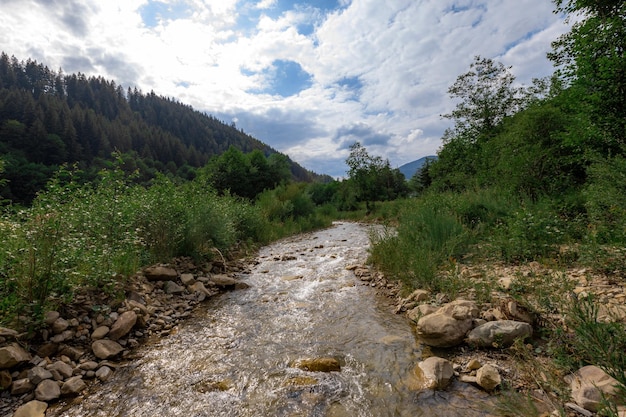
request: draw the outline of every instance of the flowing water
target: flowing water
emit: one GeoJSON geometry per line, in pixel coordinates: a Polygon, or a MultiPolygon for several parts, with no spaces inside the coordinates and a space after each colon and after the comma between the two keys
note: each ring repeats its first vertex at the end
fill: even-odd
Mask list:
{"type": "Polygon", "coordinates": [[[487,416],[481,409],[484,394],[469,385],[456,383],[446,391],[422,392],[410,390],[412,369],[421,358],[421,350],[406,319],[392,313],[392,308],[377,298],[372,288],[358,281],[345,266],[365,262],[369,243],[368,227],[353,223],[336,223],[333,228],[284,240],[263,248],[251,273],[240,277],[251,287],[224,294],[210,301],[173,334],[157,343],[140,348],[136,360],[117,370],[113,379],[103,385],[93,394],[66,410],[56,409],[52,416],[170,416],[185,417],[218,416],[238,417],[265,416],[315,417],[392,416],[487,416]],[[308,372],[292,366],[298,359],[330,357],[340,360],[341,372],[308,372]]]}

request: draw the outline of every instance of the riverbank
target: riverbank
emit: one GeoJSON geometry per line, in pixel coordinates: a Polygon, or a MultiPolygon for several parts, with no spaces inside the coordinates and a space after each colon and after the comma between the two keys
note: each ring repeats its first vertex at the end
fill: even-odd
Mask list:
{"type": "MultiPolygon", "coordinates": [[[[364,284],[376,288],[380,295],[389,299],[396,313],[407,316],[416,327],[418,339],[426,326],[425,317],[461,300],[471,300],[480,311],[472,318],[474,328],[486,323],[528,323],[534,331],[515,343],[502,343],[505,331],[486,343],[467,343],[468,330],[462,330],[464,336],[450,346],[440,347],[436,341],[424,351],[424,357],[439,356],[451,362],[457,379],[476,385],[476,374],[482,365],[489,364],[497,370],[501,380],[496,392],[501,394],[497,410],[501,415],[572,416],[593,416],[601,407],[602,395],[608,399],[618,416],[626,416],[626,400],[624,393],[614,389],[618,382],[596,367],[587,366],[574,373],[564,373],[558,350],[559,337],[574,337],[572,329],[568,328],[565,315],[571,312],[569,305],[591,299],[597,322],[626,324],[626,283],[583,268],[554,269],[536,262],[521,265],[483,264],[472,267],[457,268],[449,279],[470,281],[469,290],[458,293],[453,300],[441,293],[433,294],[418,289],[407,295],[399,282],[387,280],[382,273],[372,271],[364,266],[354,269],[364,284]]],[[[438,337],[453,330],[443,325],[434,331],[438,337]]],[[[422,342],[428,344],[428,335],[422,334],[422,342]]],[[[495,325],[490,332],[498,332],[495,325]]]]}

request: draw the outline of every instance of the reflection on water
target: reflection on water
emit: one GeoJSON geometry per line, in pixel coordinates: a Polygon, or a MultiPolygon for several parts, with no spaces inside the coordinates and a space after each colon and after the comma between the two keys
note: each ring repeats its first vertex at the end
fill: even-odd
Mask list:
{"type": "Polygon", "coordinates": [[[404,383],[420,357],[420,349],[406,320],[378,302],[371,288],[359,284],[346,266],[366,261],[368,241],[368,227],[352,223],[337,223],[333,228],[284,240],[264,248],[259,253],[259,261],[250,274],[240,277],[252,287],[223,295],[209,302],[175,333],[153,345],[140,348],[137,360],[117,371],[114,379],[103,385],[99,391],[68,410],[55,412],[57,416],[232,416],[349,417],[360,416],[485,416],[479,405],[481,392],[468,385],[456,384],[446,392],[411,392],[404,383]],[[291,365],[300,358],[331,357],[339,360],[342,371],[328,373],[303,371],[291,365]]]}

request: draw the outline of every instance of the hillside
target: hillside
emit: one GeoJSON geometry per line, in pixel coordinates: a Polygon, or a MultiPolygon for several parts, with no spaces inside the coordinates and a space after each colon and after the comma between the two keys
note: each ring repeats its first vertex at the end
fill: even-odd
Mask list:
{"type": "Polygon", "coordinates": [[[434,155],[429,155],[403,165],[398,168],[405,177],[408,180],[412,178],[418,170],[420,170],[427,160],[435,161],[438,157],[434,155]]]}
{"type": "MultiPolygon", "coordinates": [[[[268,156],[278,151],[231,125],[196,110],[173,99],[129,88],[125,91],[120,85],[100,77],[87,77],[82,73],[65,75],[32,60],[21,61],[2,52],[0,56],[0,159],[4,160],[5,169],[4,178],[9,181],[0,191],[0,198],[27,204],[62,163],[76,164],[84,172],[85,180],[91,179],[98,170],[111,164],[115,151],[122,160],[122,168],[128,172],[139,171],[139,181],[146,183],[159,172],[186,179],[193,178],[195,169],[204,166],[212,156],[219,155],[233,146],[245,153],[258,149],[268,156]]],[[[311,181],[325,178],[307,170],[289,159],[293,179],[299,181],[311,181]]]]}

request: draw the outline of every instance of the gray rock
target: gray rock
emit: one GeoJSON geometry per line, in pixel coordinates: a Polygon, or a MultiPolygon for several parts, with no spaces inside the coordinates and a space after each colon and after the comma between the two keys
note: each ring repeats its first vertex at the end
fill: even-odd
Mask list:
{"type": "Polygon", "coordinates": [[[53,377],[52,373],[48,370],[47,370],[40,366],[37,366],[30,369],[27,374],[28,378],[32,384],[37,385],[42,381],[46,379],[52,379],[53,377]]]}
{"type": "Polygon", "coordinates": [[[63,380],[68,378],[73,375],[73,367],[68,364],[61,361],[57,361],[47,367],[47,370],[51,372],[54,376],[57,372],[60,378],[55,376],[55,379],[59,380],[63,380]]]}
{"type": "Polygon", "coordinates": [[[184,292],[185,291],[184,287],[183,287],[172,281],[166,281],[164,285],[164,291],[168,294],[179,294],[184,292]]]}
{"type": "Polygon", "coordinates": [[[87,388],[86,384],[83,380],[81,376],[74,376],[65,381],[61,387],[61,394],[66,396],[77,395],[82,391],[87,388]]]}
{"type": "Polygon", "coordinates": [[[103,338],[109,333],[110,329],[108,326],[99,326],[99,327],[95,329],[91,336],[92,341],[93,340],[99,340],[103,338]]]}
{"type": "Polygon", "coordinates": [[[182,283],[186,286],[190,286],[194,284],[196,282],[194,277],[193,274],[187,273],[183,274],[181,274],[180,278],[182,283]]]}
{"type": "Polygon", "coordinates": [[[46,401],[46,402],[58,399],[61,394],[61,390],[58,383],[52,380],[48,379],[43,381],[38,384],[35,390],[35,398],[40,401],[46,401]]]}
{"type": "Polygon", "coordinates": [[[137,321],[137,314],[133,311],[126,311],[118,317],[108,334],[108,338],[112,340],[117,340],[122,337],[129,333],[137,321]]]}
{"type": "Polygon", "coordinates": [[[92,350],[95,356],[100,359],[108,359],[117,355],[123,351],[123,347],[118,343],[112,340],[103,339],[95,341],[92,345],[92,350]]]}
{"type": "Polygon", "coordinates": [[[36,400],[32,400],[27,403],[22,405],[18,407],[12,417],[44,417],[48,406],[46,402],[36,400]]]}
{"type": "Polygon", "coordinates": [[[89,361],[79,364],[78,367],[79,369],[87,371],[92,371],[98,368],[98,363],[94,361],[89,361]]]}
{"type": "Polygon", "coordinates": [[[149,281],[164,281],[177,279],[178,275],[177,271],[171,268],[162,266],[152,266],[154,267],[149,267],[144,270],[144,274],[149,281]]]}
{"type": "Polygon", "coordinates": [[[59,355],[63,355],[66,356],[72,360],[75,361],[79,360],[85,353],[84,350],[76,347],[65,345],[61,347],[59,351],[59,355]]]}
{"type": "Polygon", "coordinates": [[[60,317],[55,320],[51,326],[51,329],[54,334],[59,334],[65,331],[69,326],[69,322],[61,317],[60,317]]]}
{"type": "Polygon", "coordinates": [[[506,347],[512,345],[516,338],[520,338],[524,339],[528,337],[532,336],[532,326],[528,323],[509,320],[503,320],[499,321],[494,321],[485,323],[475,328],[468,334],[467,341],[470,345],[481,347],[506,347]]]}
{"type": "Polygon", "coordinates": [[[35,389],[35,385],[31,383],[28,378],[18,379],[14,380],[11,386],[11,395],[15,396],[27,393],[32,391],[35,389]]]}
{"type": "Polygon", "coordinates": [[[17,344],[14,344],[0,348],[0,369],[9,369],[17,365],[27,362],[31,360],[30,354],[17,344]]]}
{"type": "Polygon", "coordinates": [[[113,374],[113,370],[107,366],[103,366],[97,370],[95,374],[95,375],[100,381],[104,382],[110,379],[113,374]]]}
{"type": "Polygon", "coordinates": [[[599,411],[602,405],[603,397],[610,401],[616,400],[619,393],[618,388],[619,382],[607,374],[601,369],[593,365],[589,365],[582,368],[569,377],[572,396],[575,403],[587,410],[594,412],[599,411]]]}
{"type": "Polygon", "coordinates": [[[414,369],[414,373],[417,379],[417,389],[432,389],[434,390],[447,388],[454,374],[453,366],[448,360],[437,357],[430,357],[425,360],[418,363],[418,364],[414,369]]]}
{"type": "Polygon", "coordinates": [[[487,364],[477,370],[476,375],[476,381],[478,385],[487,391],[491,391],[501,384],[501,378],[499,373],[497,369],[491,365],[487,364]]]}
{"type": "Polygon", "coordinates": [[[49,326],[50,326],[60,317],[60,313],[56,311],[49,311],[45,313],[44,318],[44,322],[49,326]]]}
{"type": "Polygon", "coordinates": [[[438,347],[451,347],[456,346],[462,343],[467,333],[472,328],[472,319],[458,320],[444,313],[437,312],[420,318],[417,323],[416,328],[417,334],[420,340],[424,342],[426,345],[438,347]]]}
{"type": "Polygon", "coordinates": [[[437,307],[429,304],[421,304],[410,310],[405,314],[408,318],[414,321],[418,321],[420,318],[433,313],[437,311],[437,307]]]}
{"type": "Polygon", "coordinates": [[[214,275],[209,278],[209,282],[213,285],[219,288],[224,289],[234,288],[239,281],[226,275],[214,275]]]}

